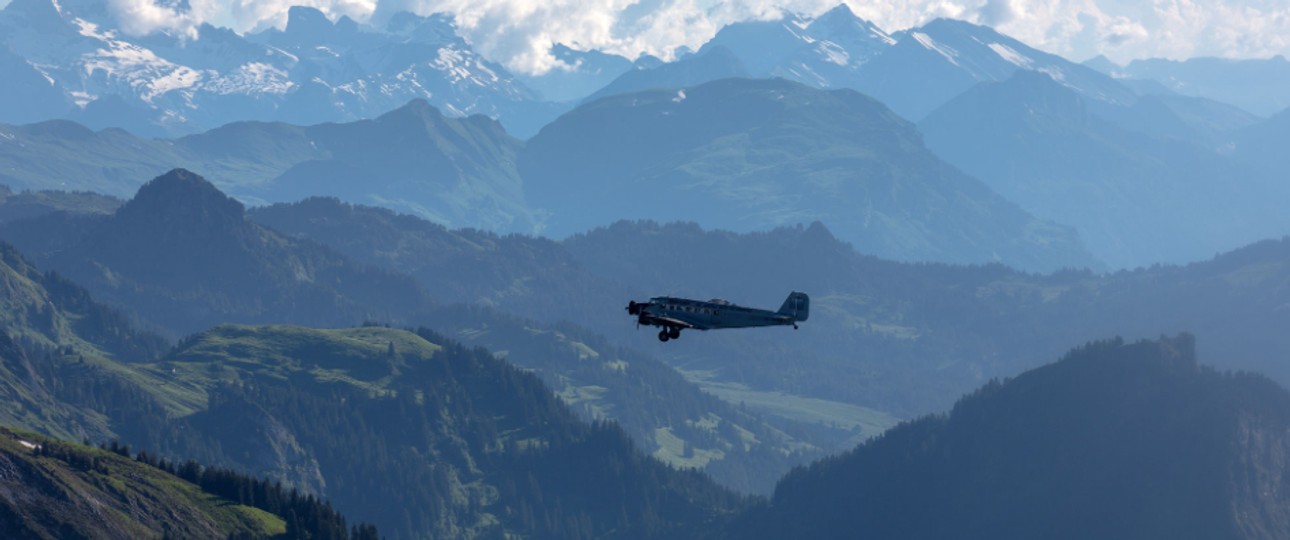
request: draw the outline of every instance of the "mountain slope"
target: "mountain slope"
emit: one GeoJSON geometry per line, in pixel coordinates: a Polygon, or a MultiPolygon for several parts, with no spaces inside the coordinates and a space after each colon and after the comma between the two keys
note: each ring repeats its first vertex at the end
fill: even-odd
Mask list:
{"type": "MultiPolygon", "coordinates": [[[[1191,261],[1290,230],[1290,223],[1274,202],[1280,193],[1253,171],[1210,149],[1179,140],[1164,139],[1125,129],[1103,120],[1102,116],[1130,117],[1134,112],[1123,109],[1117,114],[1094,114],[1095,106],[1074,91],[1042,73],[1022,70],[1006,81],[979,85],[950,101],[919,123],[930,149],[954,165],[986,182],[1000,194],[1036,215],[1076,227],[1092,252],[1114,267],[1132,267],[1154,263],[1191,261]]],[[[1186,128],[1175,124],[1174,133],[1186,128]]]]}
{"type": "Polygon", "coordinates": [[[623,95],[587,104],[561,117],[528,142],[518,162],[529,202],[551,212],[544,233],[560,237],[622,218],[696,220],[708,227],[755,230],[819,220],[863,251],[894,259],[966,262],[1001,261],[1031,270],[1096,265],[1069,230],[1034,219],[978,182],[935,158],[924,146],[916,129],[873,100],[851,91],[820,91],[782,80],[729,79],[690,88],[623,95]]]}
{"type": "Polygon", "coordinates": [[[905,424],[848,454],[817,463],[785,478],[768,508],[754,513],[736,536],[746,538],[852,538],[858,536],[921,538],[1280,538],[1289,533],[1285,489],[1289,393],[1257,375],[1223,375],[1197,365],[1190,337],[1126,345],[1117,340],[1079,348],[1057,363],[1030,371],[1002,384],[995,382],[959,402],[948,416],[931,417],[905,424]]]}

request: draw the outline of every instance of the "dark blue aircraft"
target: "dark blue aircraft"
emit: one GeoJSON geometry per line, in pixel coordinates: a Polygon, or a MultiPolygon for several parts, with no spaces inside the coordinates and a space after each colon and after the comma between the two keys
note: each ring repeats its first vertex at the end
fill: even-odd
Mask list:
{"type": "Polygon", "coordinates": [[[627,313],[637,317],[638,324],[657,326],[661,328],[657,338],[663,342],[679,338],[682,329],[706,330],[724,328],[740,328],[783,325],[791,325],[796,330],[798,322],[806,321],[809,315],[809,296],[801,292],[792,292],[778,311],[742,307],[720,299],[701,301],[672,297],[655,297],[644,303],[628,302],[627,313]]]}

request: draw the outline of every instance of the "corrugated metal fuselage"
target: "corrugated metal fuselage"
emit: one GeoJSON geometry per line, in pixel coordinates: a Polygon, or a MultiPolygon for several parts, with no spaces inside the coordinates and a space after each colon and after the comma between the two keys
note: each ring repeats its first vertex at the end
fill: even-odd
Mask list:
{"type": "Polygon", "coordinates": [[[795,325],[796,321],[793,317],[767,310],[743,307],[726,302],[702,301],[671,297],[655,297],[641,310],[641,324],[658,324],[654,321],[663,322],[662,326],[667,326],[666,321],[678,321],[686,324],[682,327],[702,330],[721,328],[741,328],[783,325],[795,325]]]}
{"type": "Polygon", "coordinates": [[[732,304],[723,300],[702,301],[675,297],[655,297],[644,303],[629,302],[627,309],[629,314],[637,317],[638,324],[661,327],[658,338],[662,341],[677,339],[683,329],[706,330],[724,328],[741,328],[771,326],[793,326],[796,330],[798,322],[806,321],[809,316],[809,298],[805,293],[792,292],[778,311],[749,308],[732,304]]]}

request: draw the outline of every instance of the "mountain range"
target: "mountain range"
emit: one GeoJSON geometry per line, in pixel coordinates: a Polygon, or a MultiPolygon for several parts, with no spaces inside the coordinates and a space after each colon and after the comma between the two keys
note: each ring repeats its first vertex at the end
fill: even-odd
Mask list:
{"type": "Polygon", "coordinates": [[[777,424],[708,395],[650,355],[621,348],[551,312],[550,305],[564,303],[594,283],[592,278],[575,285],[559,265],[545,266],[553,259],[570,259],[548,240],[498,236],[473,230],[451,232],[436,224],[374,208],[355,208],[331,199],[314,199],[295,205],[279,205],[251,213],[259,222],[248,220],[243,207],[194,174],[179,169],[151,181],[113,214],[68,214],[77,206],[8,224],[0,235],[29,252],[42,265],[83,282],[96,296],[122,308],[144,325],[174,339],[224,323],[261,324],[277,323],[326,327],[351,326],[369,322],[400,326],[429,325],[466,343],[508,352],[512,363],[535,372],[584,418],[618,420],[645,452],[677,466],[704,468],[724,483],[747,491],[768,492],[778,474],[854,435],[853,430],[777,424]],[[490,299],[508,307],[519,300],[533,309],[510,311],[450,304],[490,299]],[[337,241],[332,249],[304,237],[309,232],[337,241]],[[530,283],[520,281],[523,274],[534,276],[530,283]],[[547,296],[529,298],[536,289],[547,296]],[[728,427],[715,430],[714,420],[728,427]]]}
{"type": "MultiPolygon", "coordinates": [[[[1279,538],[1283,533],[1284,436],[1290,393],[1258,375],[1221,373],[1199,365],[1191,336],[1128,344],[1119,339],[1087,345],[1052,363],[1005,381],[993,381],[958,402],[950,413],[905,423],[845,454],[796,470],[782,479],[770,501],[734,498],[699,477],[632,455],[629,441],[610,426],[577,424],[537,380],[480,349],[471,351],[423,328],[415,333],[378,327],[326,330],[293,327],[224,325],[190,337],[155,362],[126,365],[98,357],[92,367],[66,354],[39,368],[38,380],[59,381],[61,401],[93,405],[103,418],[133,426],[129,440],[165,456],[198,454],[213,462],[264,473],[329,497],[345,514],[376,522],[388,538],[417,537],[423,533],[469,539],[505,533],[568,538],[852,537],[857,531],[927,538],[1026,538],[1059,524],[1064,537],[1135,537],[1143,531],[1182,538],[1279,538]],[[937,509],[941,520],[923,520],[905,508],[937,509]],[[92,388],[68,384],[80,379],[113,382],[92,388]]],[[[142,454],[133,461],[33,435],[0,437],[0,453],[9,470],[42,471],[56,463],[67,491],[81,497],[97,488],[148,494],[159,487],[181,493],[147,499],[168,509],[117,517],[119,528],[147,527],[149,515],[182,509],[193,488],[165,477],[168,466],[142,454]]],[[[10,506],[35,530],[77,525],[80,515],[53,504],[10,506]]],[[[242,525],[221,516],[213,527],[281,527],[273,517],[242,525]]],[[[26,356],[20,345],[0,343],[4,361],[26,356]]],[[[236,505],[200,510],[258,516],[236,505]]],[[[229,496],[253,505],[258,497],[232,489],[229,496]]],[[[2,373],[5,383],[30,385],[33,380],[2,373]]],[[[191,517],[185,524],[200,529],[208,522],[191,517]]],[[[173,473],[186,480],[193,473],[181,466],[173,473]]]]}
{"type": "MultiPolygon", "coordinates": [[[[0,11],[0,23],[11,30],[10,61],[16,72],[0,89],[28,103],[14,120],[51,118],[33,91],[61,93],[70,117],[92,128],[57,121],[0,127],[0,181],[15,189],[87,190],[128,198],[141,181],[180,166],[199,172],[247,204],[287,202],[321,194],[412,213],[449,226],[564,236],[624,218],[681,219],[743,232],[821,220],[843,239],[884,258],[1006,264],[1039,272],[1064,267],[1127,268],[1159,262],[1183,263],[1288,231],[1271,202],[1284,194],[1276,179],[1280,136],[1276,123],[1216,100],[1231,97],[1191,84],[1189,93],[1170,88],[1168,70],[1130,72],[1106,61],[1078,64],[1033,48],[984,26],[943,19],[890,35],[841,5],[815,18],[787,14],[777,20],[730,24],[697,51],[667,63],[644,57],[633,63],[619,56],[555,45],[551,52],[570,67],[544,75],[512,76],[470,51],[449,17],[396,14],[381,28],[326,16],[314,8],[291,9],[287,26],[246,36],[203,26],[195,36],[125,36],[101,5],[22,0],[0,11]],[[781,77],[804,85],[790,87],[798,99],[779,116],[764,107],[735,108],[739,91],[751,96],[778,83],[719,83],[730,77],[781,77]],[[573,212],[546,198],[566,191],[585,197],[630,183],[640,203],[624,213],[611,201],[582,201],[573,212]],[[134,129],[142,122],[128,111],[144,111],[192,136],[163,140],[138,138],[109,125],[134,129]],[[583,125],[633,101],[667,109],[669,129],[648,116],[623,116],[621,125],[583,125]],[[856,113],[879,104],[919,124],[913,132],[889,114],[859,138],[856,113]],[[698,115],[677,96],[713,93],[730,121],[698,115]],[[596,163],[615,149],[659,160],[650,171],[633,170],[630,158],[605,170],[596,163]],[[805,148],[802,158],[759,164],[740,155],[766,156],[766,144],[805,148]],[[850,100],[845,113],[829,92],[858,90],[877,101],[850,100]],[[1044,127],[1017,125],[1022,102],[1044,117],[1044,127]],[[922,133],[933,155],[984,182],[986,189],[920,151],[922,133]],[[524,88],[522,80],[560,94],[558,107],[524,88]],[[882,138],[913,151],[905,156],[875,151],[882,138]],[[254,65],[258,83],[234,84],[227,79],[254,65]],[[1047,99],[1079,101],[1081,109],[1045,110],[1047,99]],[[695,182],[680,205],[668,183],[695,182]],[[896,181],[913,191],[897,195],[882,187],[896,181]],[[750,208],[746,199],[762,192],[774,195],[750,208]],[[855,168],[856,152],[872,157],[868,167],[855,168]],[[836,175],[842,164],[864,184],[836,175]],[[1093,199],[1072,212],[1062,201],[1093,199]],[[1022,84],[1039,72],[1051,83],[1022,84]]],[[[1245,73],[1251,87],[1278,88],[1277,61],[1240,63],[1213,61],[1187,77],[1245,73]]]]}
{"type": "Polygon", "coordinates": [[[162,32],[134,38],[119,30],[105,4],[85,1],[18,0],[0,10],[0,65],[6,73],[0,92],[8,104],[20,99],[26,106],[0,109],[5,122],[27,122],[65,116],[95,127],[129,127],[146,136],[179,135],[207,130],[234,120],[284,120],[310,124],[372,118],[414,99],[425,99],[458,116],[482,114],[504,119],[515,133],[531,133],[562,110],[563,106],[544,100],[499,65],[480,57],[456,32],[451,18],[439,15],[424,17],[403,13],[393,15],[383,29],[359,24],[345,17],[332,21],[316,8],[296,6],[289,10],[286,28],[245,35],[203,24],[193,36],[162,32]]]}
{"type": "Polygon", "coordinates": [[[242,122],[173,140],[144,140],[119,130],[92,131],[64,120],[1,128],[9,143],[0,145],[1,181],[23,189],[87,190],[128,197],[144,178],[154,177],[178,165],[206,173],[224,190],[248,201],[288,202],[315,195],[329,195],[415,214],[449,226],[562,237],[623,218],[696,219],[706,226],[748,231],[822,220],[862,250],[894,259],[981,263],[997,261],[1033,270],[1101,266],[1071,229],[1035,218],[925,149],[916,128],[876,102],[850,90],[822,91],[784,80],[729,79],[683,90],[641,92],[589,103],[569,112],[526,143],[510,137],[497,123],[483,117],[447,118],[421,100],[371,120],[304,127],[278,123],[242,122]]]}
{"type": "Polygon", "coordinates": [[[205,131],[232,121],[282,121],[304,125],[373,118],[415,99],[424,99],[451,116],[486,115],[499,120],[515,135],[525,139],[577,102],[619,93],[694,85],[730,76],[781,77],[819,88],[852,88],[870,94],[915,122],[974,83],[1004,80],[1020,68],[1045,72],[1089,98],[1124,104],[1149,80],[1155,90],[1219,100],[1265,117],[1290,105],[1276,96],[1285,94],[1284,60],[1234,62],[1220,59],[1198,59],[1184,63],[1159,60],[1139,61],[1123,67],[1107,62],[1080,65],[1037,50],[990,29],[958,21],[940,20],[892,34],[857,16],[844,3],[814,18],[786,12],[780,19],[736,23],[723,28],[697,52],[666,63],[646,56],[633,60],[596,50],[579,50],[557,42],[550,51],[558,66],[542,74],[512,73],[494,60],[484,59],[458,34],[454,18],[443,13],[421,16],[405,12],[384,14],[381,25],[359,23],[345,16],[332,20],[315,7],[290,7],[285,26],[244,35],[205,24],[188,33],[160,32],[134,37],[117,28],[115,16],[102,4],[81,0],[17,0],[0,11],[0,97],[0,122],[25,123],[64,117],[98,129],[117,126],[145,136],[174,136],[205,131]]]}

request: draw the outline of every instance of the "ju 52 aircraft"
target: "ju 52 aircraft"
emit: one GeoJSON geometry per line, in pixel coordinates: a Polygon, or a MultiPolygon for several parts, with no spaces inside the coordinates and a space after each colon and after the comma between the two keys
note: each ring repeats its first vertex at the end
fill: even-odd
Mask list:
{"type": "Polygon", "coordinates": [[[661,327],[657,338],[663,342],[679,338],[682,329],[707,330],[725,328],[740,328],[781,325],[791,325],[796,330],[798,322],[806,321],[809,315],[809,296],[801,292],[792,292],[777,312],[739,306],[720,299],[702,301],[672,297],[655,297],[644,303],[630,301],[626,309],[629,315],[636,316],[638,324],[661,327]]]}

